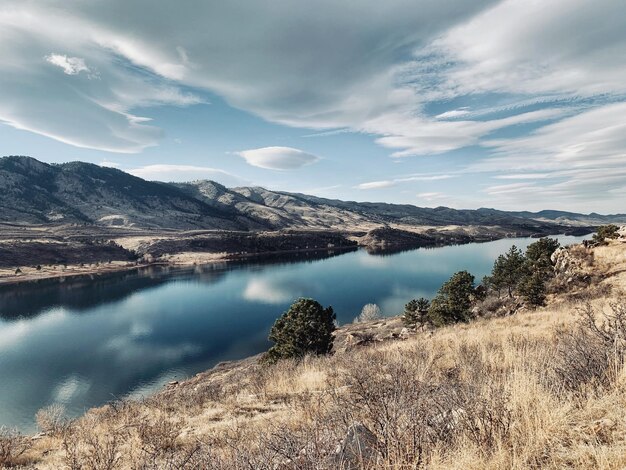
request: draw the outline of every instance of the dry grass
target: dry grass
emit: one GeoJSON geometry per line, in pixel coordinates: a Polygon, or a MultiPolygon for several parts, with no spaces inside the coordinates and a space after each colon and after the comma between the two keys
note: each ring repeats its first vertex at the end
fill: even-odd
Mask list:
{"type": "Polygon", "coordinates": [[[412,469],[516,469],[539,468],[617,469],[626,467],[626,372],[622,366],[626,350],[626,307],[621,293],[625,291],[626,245],[617,242],[595,249],[593,269],[603,274],[604,280],[588,289],[585,302],[566,296],[551,297],[547,308],[414,334],[409,339],[388,341],[341,352],[329,357],[309,358],[301,362],[283,361],[273,366],[260,366],[254,359],[219,367],[141,402],[120,402],[89,411],[86,416],[67,425],[53,426],[46,437],[35,442],[27,452],[38,468],[107,469],[119,468],[302,469],[344,468],[336,459],[336,450],[353,424],[361,423],[374,433],[377,443],[373,458],[351,468],[412,469]]]}

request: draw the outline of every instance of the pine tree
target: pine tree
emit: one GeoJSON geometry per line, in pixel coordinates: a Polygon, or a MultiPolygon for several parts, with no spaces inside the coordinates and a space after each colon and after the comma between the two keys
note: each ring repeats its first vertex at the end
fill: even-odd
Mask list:
{"type": "Polygon", "coordinates": [[[541,306],[544,304],[546,295],[546,279],[544,274],[540,271],[536,271],[525,277],[525,278],[520,285],[520,293],[529,304],[533,306],[541,306]]]}
{"type": "Polygon", "coordinates": [[[408,327],[423,327],[430,322],[429,313],[430,302],[423,297],[416,300],[414,299],[405,305],[404,312],[402,316],[403,323],[408,327]]]}
{"type": "Polygon", "coordinates": [[[552,273],[552,266],[551,257],[554,252],[559,248],[560,244],[557,239],[545,238],[541,238],[527,247],[525,255],[526,257],[526,270],[529,275],[536,271],[541,271],[549,277],[552,273]]]}
{"type": "Polygon", "coordinates": [[[265,361],[272,362],[285,358],[301,358],[308,354],[320,355],[329,353],[332,349],[336,315],[331,307],[324,308],[315,300],[301,298],[294,302],[286,313],[277,319],[270,331],[269,339],[275,343],[266,354],[265,361]]]}
{"type": "Polygon", "coordinates": [[[488,279],[490,285],[500,293],[501,289],[506,289],[509,297],[512,297],[514,291],[523,277],[525,265],[525,258],[522,252],[514,244],[507,253],[499,256],[494,263],[491,275],[488,279]]]}
{"type": "Polygon", "coordinates": [[[471,308],[475,290],[474,285],[474,276],[466,271],[461,271],[454,274],[439,290],[436,296],[431,302],[428,314],[430,320],[437,325],[441,325],[451,323],[468,321],[471,316],[471,308]]]}

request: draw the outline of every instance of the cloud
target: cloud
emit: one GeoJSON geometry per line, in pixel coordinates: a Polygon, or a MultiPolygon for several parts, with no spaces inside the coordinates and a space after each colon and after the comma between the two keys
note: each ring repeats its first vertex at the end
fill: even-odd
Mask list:
{"type": "Polygon", "coordinates": [[[355,188],[364,190],[371,189],[379,189],[393,187],[400,183],[423,181],[435,181],[444,180],[456,177],[458,175],[444,174],[434,175],[416,174],[405,177],[396,178],[392,180],[387,180],[368,182],[358,184],[355,188]]]}
{"type": "Polygon", "coordinates": [[[372,189],[380,189],[392,187],[396,185],[396,181],[385,180],[383,181],[377,181],[362,183],[356,186],[356,188],[365,190],[372,189]]]}
{"type": "Polygon", "coordinates": [[[518,174],[514,174],[498,175],[493,178],[500,179],[522,180],[527,179],[545,179],[554,176],[550,173],[522,173],[518,174]]]}
{"type": "Polygon", "coordinates": [[[157,144],[163,132],[151,124],[149,118],[135,114],[134,109],[164,105],[186,105],[202,102],[195,95],[182,91],[179,87],[132,66],[126,58],[115,53],[112,49],[98,46],[94,38],[100,34],[101,29],[97,22],[81,18],[59,2],[27,3],[8,0],[0,6],[0,121],[13,127],[46,136],[74,146],[123,153],[136,153],[157,144]]]}
{"type": "Polygon", "coordinates": [[[50,63],[59,67],[63,69],[64,73],[68,75],[76,75],[82,72],[86,72],[90,75],[92,71],[86,66],[84,59],[76,57],[69,57],[65,55],[59,54],[50,54],[44,58],[50,63]]]}
{"type": "Polygon", "coordinates": [[[443,193],[437,192],[425,192],[423,193],[419,193],[417,196],[422,199],[430,200],[440,198],[444,196],[443,193]]]}
{"type": "Polygon", "coordinates": [[[399,150],[393,153],[393,157],[403,157],[419,155],[438,154],[461,148],[479,144],[482,138],[497,130],[521,124],[534,123],[552,120],[563,116],[566,112],[561,109],[547,109],[527,112],[503,118],[483,121],[460,120],[450,121],[440,121],[407,114],[389,114],[383,115],[366,123],[365,131],[385,135],[375,141],[381,145],[390,148],[399,150]]]}
{"type": "Polygon", "coordinates": [[[517,0],[504,0],[465,23],[454,27],[433,44],[430,53],[439,54],[451,65],[443,82],[448,91],[453,90],[455,94],[498,91],[530,94],[549,93],[592,96],[605,93],[622,93],[626,91],[626,62],[614,59],[621,56],[626,46],[626,18],[623,14],[623,5],[613,0],[598,0],[592,4],[583,0],[553,0],[548,3],[517,0]]]}
{"type": "Polygon", "coordinates": [[[0,8],[0,117],[5,123],[81,147],[128,153],[138,152],[157,143],[163,134],[132,111],[160,105],[190,105],[204,101],[181,90],[209,91],[222,97],[230,104],[268,120],[292,126],[320,129],[350,128],[357,131],[367,118],[393,110],[414,108],[415,93],[398,80],[398,66],[411,59],[413,50],[460,21],[467,19],[495,0],[438,2],[393,0],[384,3],[368,0],[358,4],[326,0],[301,6],[285,0],[268,3],[259,1],[209,2],[174,8],[167,2],[150,0],[94,2],[28,2],[5,0],[0,8]],[[66,72],[61,76],[48,66],[51,62],[66,72]],[[89,71],[97,70],[100,80],[89,80],[89,71]],[[353,19],[364,11],[370,12],[357,23],[353,19]]]}
{"type": "Polygon", "coordinates": [[[453,119],[467,116],[468,115],[472,113],[468,110],[468,107],[464,107],[457,109],[453,110],[442,113],[436,116],[437,119],[453,119]]]}
{"type": "Polygon", "coordinates": [[[286,147],[265,147],[237,152],[238,155],[245,159],[248,164],[257,167],[276,170],[289,170],[298,169],[317,162],[321,159],[316,156],[294,148],[286,147]]]}
{"type": "Polygon", "coordinates": [[[128,170],[128,173],[147,180],[153,180],[169,182],[176,181],[185,182],[202,179],[208,179],[217,181],[227,186],[235,186],[247,183],[246,181],[234,175],[222,170],[208,167],[185,165],[154,164],[128,170]]]}

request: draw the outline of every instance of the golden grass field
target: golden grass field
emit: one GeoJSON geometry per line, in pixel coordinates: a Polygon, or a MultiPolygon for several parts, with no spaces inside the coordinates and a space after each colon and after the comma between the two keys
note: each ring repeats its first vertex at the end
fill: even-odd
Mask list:
{"type": "MultiPolygon", "coordinates": [[[[57,410],[46,410],[37,417],[44,432],[35,439],[13,437],[14,455],[5,462],[45,469],[127,469],[162,468],[250,469],[321,469],[326,468],[427,469],[626,469],[626,372],[622,364],[626,350],[626,323],[620,324],[621,315],[626,316],[626,243],[617,240],[591,251],[578,247],[572,253],[584,260],[581,270],[592,274],[592,281],[549,296],[547,307],[498,318],[481,318],[470,323],[410,334],[407,339],[397,339],[354,348],[337,347],[338,353],[327,357],[312,357],[300,362],[284,361],[272,366],[259,365],[256,358],[218,367],[142,401],[120,402],[89,411],[84,417],[68,423],[57,410]],[[362,423],[377,437],[375,456],[357,462],[339,463],[336,452],[351,425],[362,423]],[[597,333],[589,323],[583,326],[580,310],[595,314],[597,333]],[[599,327],[607,318],[613,322],[611,327],[599,327]]],[[[401,325],[397,320],[389,320],[387,327],[401,325]]],[[[338,333],[345,339],[352,326],[338,333]]]]}

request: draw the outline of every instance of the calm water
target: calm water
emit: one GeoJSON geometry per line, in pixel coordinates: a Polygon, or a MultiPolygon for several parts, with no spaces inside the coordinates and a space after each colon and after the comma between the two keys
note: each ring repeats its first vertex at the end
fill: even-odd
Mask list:
{"type": "MultiPolygon", "coordinates": [[[[385,315],[399,314],[408,300],[421,296],[430,298],[448,277],[457,270],[468,269],[479,280],[490,271],[494,259],[514,244],[525,248],[533,239],[508,239],[488,243],[415,250],[391,255],[370,255],[362,250],[339,254],[303,254],[288,259],[270,258],[254,262],[216,265],[184,270],[150,269],[89,280],[12,287],[0,290],[0,425],[15,426],[28,432],[33,429],[36,410],[53,403],[63,404],[72,416],[117,397],[146,395],[169,381],[186,377],[210,367],[221,361],[237,359],[261,352],[268,347],[267,334],[275,319],[299,296],[312,297],[334,308],[340,323],[351,322],[365,303],[377,303],[385,315]]],[[[578,242],[585,237],[559,237],[562,244],[578,242]]]]}

